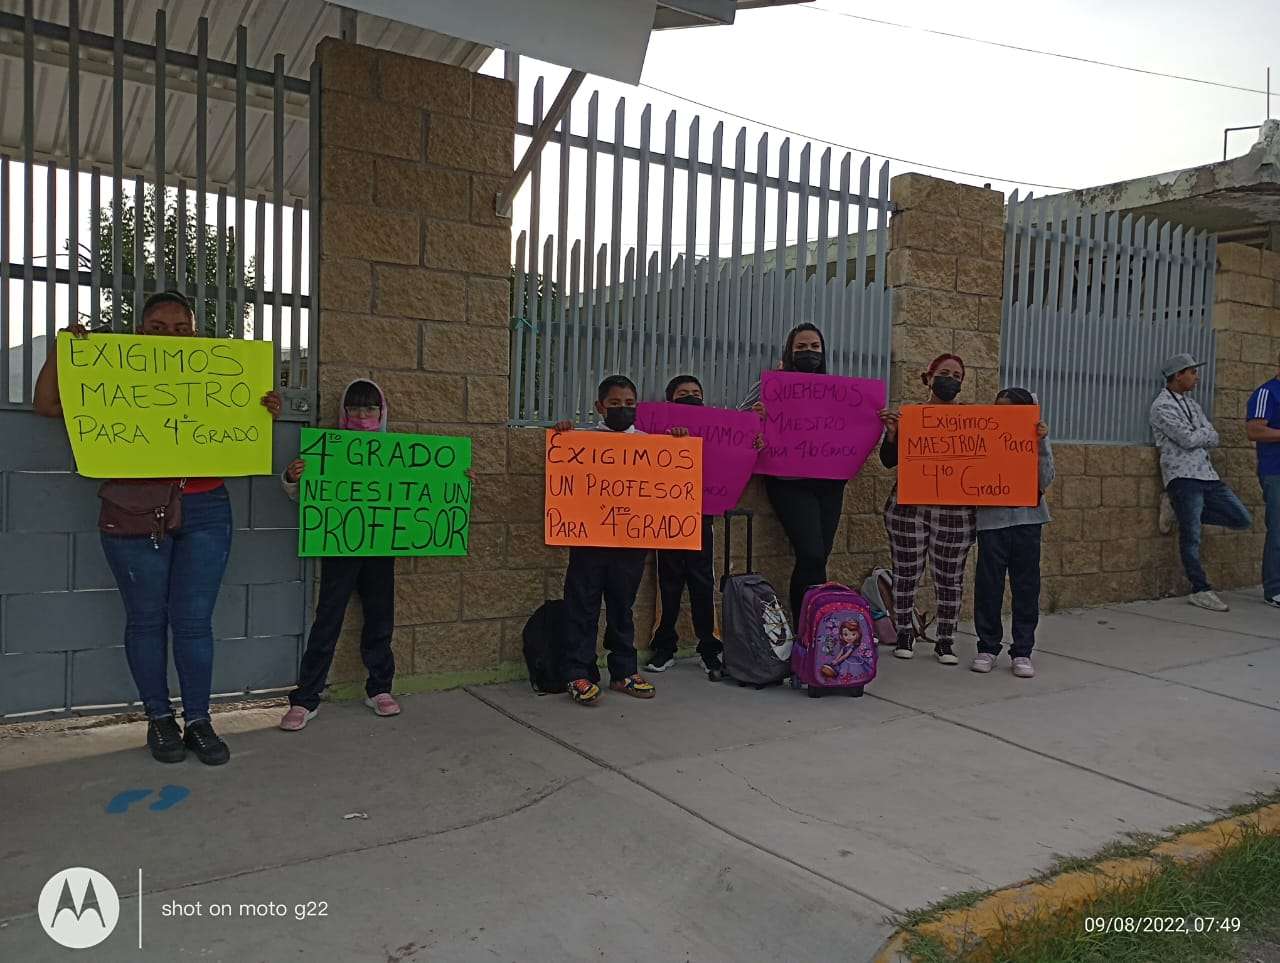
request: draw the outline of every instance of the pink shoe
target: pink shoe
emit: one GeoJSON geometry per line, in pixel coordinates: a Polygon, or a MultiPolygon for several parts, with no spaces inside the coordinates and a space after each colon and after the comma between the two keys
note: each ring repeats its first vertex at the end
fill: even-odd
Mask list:
{"type": "Polygon", "coordinates": [[[381,717],[395,716],[401,713],[401,707],[389,693],[380,693],[374,696],[365,698],[364,704],[381,717]]]}
{"type": "Polygon", "coordinates": [[[286,731],[301,731],[311,719],[317,714],[317,710],[309,710],[302,706],[295,706],[290,707],[279,724],[280,729],[286,731]]]}

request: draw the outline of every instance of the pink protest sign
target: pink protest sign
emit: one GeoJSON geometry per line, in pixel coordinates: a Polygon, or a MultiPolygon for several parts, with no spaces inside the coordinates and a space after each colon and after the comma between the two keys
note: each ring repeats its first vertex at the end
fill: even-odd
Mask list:
{"type": "Polygon", "coordinates": [[[763,430],[761,419],[755,413],[675,403],[644,403],[638,406],[636,425],[638,430],[653,434],[663,434],[673,427],[687,428],[691,436],[703,438],[703,515],[718,515],[735,508],[751,476],[758,454],[754,441],[763,430]]]}
{"type": "Polygon", "coordinates": [[[848,479],[856,475],[882,435],[882,425],[877,413],[885,407],[886,391],[884,381],[767,370],[762,376],[761,399],[767,414],[765,434],[766,445],[755,465],[755,473],[786,478],[848,479]]]}

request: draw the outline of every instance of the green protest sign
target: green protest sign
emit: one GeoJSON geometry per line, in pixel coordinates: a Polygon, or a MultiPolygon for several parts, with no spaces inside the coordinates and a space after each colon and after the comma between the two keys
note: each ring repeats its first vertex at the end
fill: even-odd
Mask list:
{"type": "Polygon", "coordinates": [[[471,507],[471,482],[466,473],[472,462],[471,438],[303,428],[300,455],[306,466],[299,481],[299,555],[303,557],[334,556],[467,556],[471,507]]]}

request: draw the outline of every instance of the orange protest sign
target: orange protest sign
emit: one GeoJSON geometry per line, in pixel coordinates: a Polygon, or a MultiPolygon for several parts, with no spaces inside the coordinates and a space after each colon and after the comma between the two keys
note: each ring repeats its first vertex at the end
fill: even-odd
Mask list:
{"type": "Polygon", "coordinates": [[[899,504],[1032,507],[1039,503],[1036,425],[1040,418],[1040,407],[1028,405],[914,405],[901,408],[899,426],[898,500],[899,504]]]}
{"type": "Polygon", "coordinates": [[[584,546],[697,550],[701,548],[702,472],[702,439],[599,431],[548,432],[546,438],[545,500],[545,544],[556,546],[584,546]]]}

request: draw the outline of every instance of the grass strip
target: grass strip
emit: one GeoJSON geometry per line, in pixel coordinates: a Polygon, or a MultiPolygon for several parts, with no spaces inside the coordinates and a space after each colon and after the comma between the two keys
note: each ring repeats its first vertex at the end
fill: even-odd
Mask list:
{"type": "MultiPolygon", "coordinates": [[[[1136,885],[1102,894],[1071,913],[1056,912],[1011,921],[972,946],[949,950],[938,940],[917,930],[922,923],[902,920],[909,935],[905,950],[919,963],[1087,963],[1258,963],[1280,959],[1280,838],[1247,825],[1239,827],[1231,844],[1210,861],[1182,864],[1166,856],[1155,856],[1160,869],[1136,885]]],[[[937,918],[941,908],[926,917],[937,918]]]]}

